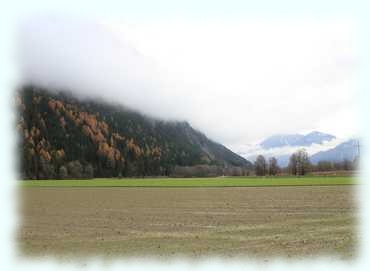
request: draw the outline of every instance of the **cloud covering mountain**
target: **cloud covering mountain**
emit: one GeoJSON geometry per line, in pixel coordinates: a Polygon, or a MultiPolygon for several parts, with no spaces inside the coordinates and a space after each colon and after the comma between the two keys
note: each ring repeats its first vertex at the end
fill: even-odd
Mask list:
{"type": "Polygon", "coordinates": [[[355,66],[355,58],[353,42],[353,25],[347,20],[295,20],[288,21],[252,19],[248,20],[210,21],[117,22],[61,16],[37,16],[28,18],[20,27],[18,44],[20,65],[22,69],[21,80],[53,89],[70,89],[76,96],[98,98],[119,103],[148,115],[166,119],[184,120],[234,151],[241,151],[243,142],[252,142],[269,135],[324,128],[340,136],[353,132],[353,82],[355,66]]]}
{"type": "Polygon", "coordinates": [[[330,141],[336,138],[335,136],[328,134],[323,133],[316,131],[314,131],[306,135],[297,134],[289,135],[278,135],[272,136],[262,141],[260,145],[265,149],[277,148],[287,146],[310,146],[313,144],[321,144],[326,141],[330,141]]]}
{"type": "Polygon", "coordinates": [[[267,157],[276,157],[280,166],[284,167],[288,165],[290,155],[294,152],[303,147],[308,153],[313,163],[317,163],[319,160],[340,161],[344,159],[354,160],[353,159],[358,151],[354,143],[355,141],[339,138],[333,135],[316,131],[314,131],[304,135],[298,134],[276,135],[269,137],[257,144],[245,146],[244,150],[238,153],[253,162],[258,155],[261,154],[267,157]]]}

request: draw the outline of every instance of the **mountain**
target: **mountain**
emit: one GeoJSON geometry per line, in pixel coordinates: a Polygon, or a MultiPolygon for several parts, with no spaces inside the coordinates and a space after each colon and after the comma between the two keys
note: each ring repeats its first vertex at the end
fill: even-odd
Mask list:
{"type": "Polygon", "coordinates": [[[330,141],[336,138],[335,136],[328,134],[323,133],[316,131],[311,132],[305,135],[298,134],[276,135],[270,137],[264,140],[260,143],[261,147],[265,149],[278,148],[288,146],[299,146],[303,147],[310,146],[313,144],[321,144],[326,141],[330,141]]]}
{"type": "Polygon", "coordinates": [[[315,164],[316,164],[320,161],[326,161],[339,162],[345,160],[353,161],[358,154],[358,140],[352,139],[339,144],[334,148],[333,148],[326,151],[321,151],[315,154],[310,157],[310,161],[315,164]]]}
{"type": "Polygon", "coordinates": [[[339,144],[343,142],[341,139],[337,138],[333,135],[316,131],[305,134],[285,134],[271,136],[265,139],[258,144],[252,145],[248,145],[238,153],[250,161],[254,161],[259,154],[263,155],[267,158],[272,157],[276,157],[279,167],[284,167],[288,166],[290,155],[299,149],[303,148],[311,155],[312,155],[321,151],[326,151],[335,147],[339,144]]]}
{"type": "Polygon", "coordinates": [[[230,167],[251,168],[252,164],[242,157],[234,153],[222,145],[211,140],[201,132],[194,129],[186,122],[164,121],[148,117],[125,107],[92,100],[80,100],[65,92],[58,92],[31,86],[24,86],[17,94],[16,103],[20,113],[17,125],[17,129],[20,135],[21,169],[22,178],[30,179],[73,178],[97,177],[138,176],[148,176],[169,175],[177,167],[188,167],[201,165],[205,167],[223,169],[230,167]]]}

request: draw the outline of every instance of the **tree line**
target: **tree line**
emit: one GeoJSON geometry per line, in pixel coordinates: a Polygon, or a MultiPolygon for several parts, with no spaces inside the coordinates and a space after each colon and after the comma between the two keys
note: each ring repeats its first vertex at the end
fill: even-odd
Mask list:
{"type": "Polygon", "coordinates": [[[274,176],[278,174],[288,174],[297,176],[301,176],[305,175],[310,172],[316,172],[345,171],[353,171],[357,169],[358,165],[358,156],[352,161],[345,159],[342,161],[320,161],[315,165],[310,162],[308,152],[304,149],[299,149],[290,156],[288,166],[283,168],[279,167],[277,163],[277,159],[274,157],[267,159],[262,155],[258,155],[254,164],[254,172],[256,176],[265,176],[267,175],[274,176]]]}

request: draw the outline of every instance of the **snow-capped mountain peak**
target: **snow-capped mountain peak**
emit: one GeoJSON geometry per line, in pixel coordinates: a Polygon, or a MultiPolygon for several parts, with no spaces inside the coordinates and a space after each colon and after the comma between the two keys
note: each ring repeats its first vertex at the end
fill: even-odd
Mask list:
{"type": "Polygon", "coordinates": [[[336,138],[335,136],[317,131],[313,131],[305,135],[299,134],[276,135],[269,137],[261,142],[260,145],[262,148],[267,149],[282,147],[287,146],[310,146],[313,144],[321,144],[326,141],[330,141],[336,138]]]}
{"type": "Polygon", "coordinates": [[[336,161],[336,158],[351,160],[354,156],[356,146],[355,146],[351,140],[338,138],[333,135],[316,131],[305,134],[282,134],[269,137],[262,141],[258,144],[245,146],[244,148],[240,148],[239,154],[253,162],[259,153],[267,157],[276,157],[280,166],[284,167],[288,165],[289,158],[291,154],[301,148],[305,148],[312,160],[313,164],[325,158],[331,161],[336,161]]]}

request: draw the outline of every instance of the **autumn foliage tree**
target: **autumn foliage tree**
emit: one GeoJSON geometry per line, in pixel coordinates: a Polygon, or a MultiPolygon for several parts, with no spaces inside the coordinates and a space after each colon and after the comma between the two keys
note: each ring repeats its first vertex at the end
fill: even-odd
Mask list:
{"type": "Polygon", "coordinates": [[[243,170],[237,167],[245,166],[246,162],[237,157],[209,140],[205,136],[191,128],[186,122],[168,122],[152,119],[125,108],[110,105],[100,102],[78,100],[71,95],[64,92],[52,92],[33,86],[25,86],[20,89],[15,98],[15,103],[18,109],[19,117],[16,126],[20,138],[21,170],[23,179],[49,179],[53,178],[68,179],[79,178],[131,176],[147,176],[170,175],[175,166],[191,166],[198,169],[199,174],[203,174],[201,169],[203,165],[223,167],[225,163],[222,159],[228,158],[228,166],[237,174],[242,174],[243,170]],[[204,150],[204,144],[208,144],[207,148],[211,155],[207,154],[204,150]]]}

